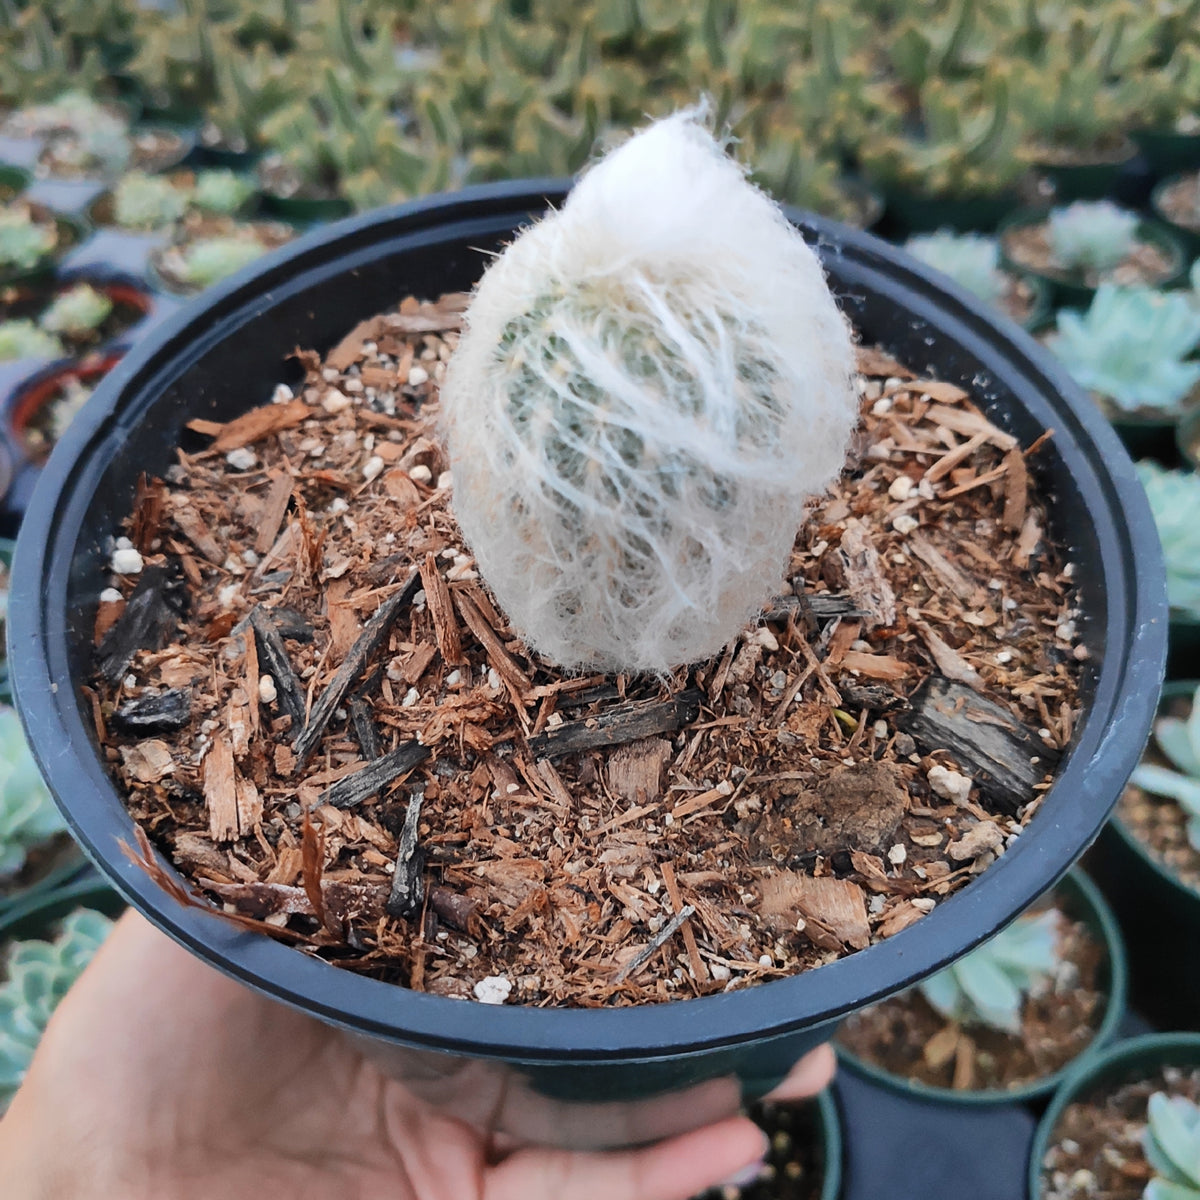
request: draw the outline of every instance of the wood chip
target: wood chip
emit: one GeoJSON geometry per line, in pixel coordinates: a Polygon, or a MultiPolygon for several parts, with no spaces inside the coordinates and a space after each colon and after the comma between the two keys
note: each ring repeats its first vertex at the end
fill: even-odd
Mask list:
{"type": "Polygon", "coordinates": [[[852,881],[828,877],[817,878],[797,872],[781,872],[764,880],[761,886],[762,897],[759,911],[768,916],[800,917],[807,922],[814,921],[831,931],[839,941],[856,949],[866,948],[871,938],[864,892],[861,887],[852,881]]]}
{"type": "Polygon", "coordinates": [[[644,803],[658,800],[661,792],[662,772],[672,755],[671,743],[659,738],[648,738],[617,748],[609,758],[607,765],[608,784],[611,791],[630,803],[644,803]]]}
{"type": "Polygon", "coordinates": [[[203,760],[203,791],[209,819],[209,835],[215,843],[236,841],[240,833],[237,776],[232,747],[228,739],[218,732],[208,753],[203,760]]]}
{"type": "Polygon", "coordinates": [[[454,607],[446,581],[438,569],[436,558],[432,552],[427,552],[420,568],[422,585],[426,594],[426,600],[433,622],[438,648],[445,663],[450,666],[462,666],[466,661],[462,649],[454,607]]]}
{"type": "Polygon", "coordinates": [[[207,435],[216,435],[210,450],[219,454],[250,445],[280,431],[297,427],[314,412],[302,401],[294,400],[281,404],[272,403],[255,408],[226,423],[216,423],[198,420],[189,422],[188,428],[207,435]]]}

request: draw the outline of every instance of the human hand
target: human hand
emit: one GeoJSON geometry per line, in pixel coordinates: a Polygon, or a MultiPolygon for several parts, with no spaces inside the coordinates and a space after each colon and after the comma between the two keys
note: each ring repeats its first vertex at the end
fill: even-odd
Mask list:
{"type": "MultiPolygon", "coordinates": [[[[741,1116],[637,1150],[589,1154],[536,1147],[517,1148],[503,1157],[474,1129],[426,1105],[368,1063],[350,1041],[314,1019],[259,996],[205,965],[132,912],[126,914],[52,1019],[24,1084],[0,1124],[0,1151],[8,1200],[257,1200],[284,1196],[305,1200],[684,1200],[756,1163],[766,1151],[763,1135],[741,1116]]],[[[827,1083],[833,1072],[833,1055],[826,1045],[803,1059],[771,1098],[790,1099],[813,1094],[827,1083]]]]}

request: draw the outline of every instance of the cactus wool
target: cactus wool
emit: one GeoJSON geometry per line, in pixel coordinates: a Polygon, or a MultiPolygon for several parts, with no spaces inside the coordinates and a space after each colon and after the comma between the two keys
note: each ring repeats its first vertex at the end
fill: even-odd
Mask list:
{"type": "Polygon", "coordinates": [[[851,338],[815,256],[772,201],[752,185],[705,128],[701,114],[690,110],[651,125],[589,169],[559,210],[522,233],[490,267],[478,286],[441,392],[457,519],[486,581],[526,644],[563,668],[662,672],[719,652],[778,589],[807,499],[838,476],[857,413],[851,338]]]}

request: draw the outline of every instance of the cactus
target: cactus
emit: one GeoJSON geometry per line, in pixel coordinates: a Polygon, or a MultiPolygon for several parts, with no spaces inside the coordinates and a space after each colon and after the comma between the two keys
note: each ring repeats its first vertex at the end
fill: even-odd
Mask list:
{"type": "Polygon", "coordinates": [[[122,178],[113,193],[113,212],[117,224],[125,228],[148,231],[167,228],[184,215],[189,201],[189,189],[177,185],[167,177],[131,171],[122,178]]]}
{"type": "Polygon", "coordinates": [[[201,287],[207,287],[236,272],[265,253],[266,247],[252,237],[234,236],[199,239],[182,252],[181,276],[186,282],[201,287]]]}
{"type": "Polygon", "coordinates": [[[1056,331],[1047,338],[1047,344],[1080,385],[1108,399],[1117,409],[1132,412],[1143,408],[1168,413],[1176,410],[1200,380],[1200,363],[1187,360],[1200,341],[1200,315],[1184,293],[1162,293],[1146,288],[1120,288],[1108,283],[1100,285],[1087,311],[1063,310],[1057,314],[1056,331]]]}
{"type": "Polygon", "coordinates": [[[1023,917],[958,961],[918,985],[921,995],[945,1018],[966,1024],[979,1024],[1011,1034],[1019,1033],[1021,1026],[1021,1007],[1028,994],[1051,977],[1057,963],[1057,945],[1059,914],[1053,909],[1034,917],[1023,917]]]}
{"type": "Polygon", "coordinates": [[[249,180],[229,170],[207,170],[198,173],[191,198],[196,207],[206,211],[224,215],[234,215],[254,193],[255,185],[249,180]]]}
{"type": "Polygon", "coordinates": [[[935,234],[910,238],[905,245],[905,249],[923,262],[946,275],[977,297],[991,304],[997,304],[1003,296],[1006,285],[1006,276],[998,267],[999,249],[996,239],[976,234],[957,235],[945,229],[935,234]]]}
{"type": "Polygon", "coordinates": [[[1133,248],[1140,219],[1137,214],[1123,209],[1107,200],[1095,201],[1079,201],[1050,212],[1047,222],[1049,244],[1056,262],[1067,270],[1107,272],[1121,264],[1133,248]]]}
{"type": "Polygon", "coordinates": [[[805,500],[837,476],[856,416],[849,337],[813,254],[775,206],[752,186],[689,110],[660,122],[634,137],[585,174],[562,210],[521,235],[484,275],[469,312],[468,325],[440,393],[456,490],[455,513],[485,577],[528,645],[564,666],[662,671],[716,652],[737,634],[776,584],[795,538],[805,500]],[[723,252],[711,253],[719,229],[723,252]]]}
{"type": "Polygon", "coordinates": [[[1188,817],[1187,836],[1193,848],[1200,852],[1200,688],[1192,697],[1192,707],[1187,719],[1170,716],[1161,717],[1154,723],[1154,741],[1174,769],[1143,761],[1132,773],[1131,782],[1145,791],[1175,800],[1188,817]]]}
{"type": "Polygon", "coordinates": [[[13,709],[0,709],[0,880],[16,875],[24,865],[27,853],[66,828],[34,761],[17,715],[13,709]]]}
{"type": "Polygon", "coordinates": [[[222,45],[216,57],[215,76],[216,97],[207,110],[207,119],[227,148],[243,152],[262,148],[264,144],[264,126],[269,117],[289,102],[299,98],[301,90],[297,83],[295,65],[275,54],[266,45],[259,45],[249,52],[241,51],[234,41],[222,45]]]}
{"type": "Polygon", "coordinates": [[[55,1009],[95,954],[111,930],[113,923],[100,913],[81,907],[62,920],[60,931],[53,941],[32,940],[13,943],[8,951],[5,982],[0,985],[0,1115],[7,1108],[24,1078],[42,1035],[55,1009]]]}
{"type": "Polygon", "coordinates": [[[96,290],[86,283],[81,283],[59,294],[39,318],[40,327],[48,333],[78,337],[86,335],[98,329],[114,310],[112,300],[104,293],[96,290]]]}
{"type": "Polygon", "coordinates": [[[39,221],[27,206],[18,204],[0,211],[0,269],[24,271],[35,267],[54,250],[57,242],[57,229],[52,220],[39,221]]]}
{"type": "Polygon", "coordinates": [[[1200,618],[1200,523],[1195,518],[1200,509],[1200,476],[1190,471],[1168,470],[1151,461],[1141,461],[1136,464],[1139,477],[1146,492],[1155,520],[1166,564],[1168,601],[1172,609],[1200,618]]]}
{"type": "Polygon", "coordinates": [[[1142,1139],[1143,1150],[1154,1175],[1142,1193],[1142,1200],[1200,1200],[1200,1106],[1184,1097],[1158,1092],[1151,1095],[1148,1103],[1146,1127],[1142,1139]]]}
{"type": "Polygon", "coordinates": [[[115,175],[124,169],[133,151],[127,124],[121,116],[79,91],[70,91],[59,96],[51,102],[22,110],[12,115],[5,123],[5,131],[14,135],[47,138],[47,147],[42,156],[57,169],[80,173],[102,172],[115,175]]]}
{"type": "Polygon", "coordinates": [[[31,319],[21,318],[0,321],[0,362],[29,358],[60,358],[66,353],[60,340],[52,334],[43,330],[31,319]]]}

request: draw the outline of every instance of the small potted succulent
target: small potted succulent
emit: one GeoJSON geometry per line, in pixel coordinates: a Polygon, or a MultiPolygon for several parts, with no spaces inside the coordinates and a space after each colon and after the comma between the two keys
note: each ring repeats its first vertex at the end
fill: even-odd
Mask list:
{"type": "Polygon", "coordinates": [[[82,408],[97,384],[120,360],[124,351],[118,349],[89,354],[82,359],[53,363],[18,386],[6,406],[5,418],[8,430],[26,458],[35,465],[43,463],[56,443],[82,408]]]}
{"type": "Polygon", "coordinates": [[[1048,290],[1043,282],[1001,267],[999,259],[999,245],[994,237],[974,233],[956,234],[946,229],[935,233],[911,237],[905,244],[906,250],[1027,329],[1034,329],[1044,322],[1049,312],[1048,290]]]}
{"type": "Polygon", "coordinates": [[[164,288],[176,294],[192,295],[228,277],[275,248],[290,240],[295,235],[289,226],[276,222],[237,223],[227,219],[191,223],[171,245],[153,252],[151,256],[152,269],[164,288]],[[214,231],[206,234],[205,227],[214,231]]]}
{"type": "Polygon", "coordinates": [[[33,759],[15,711],[6,707],[0,710],[0,823],[0,915],[33,889],[43,890],[64,881],[79,870],[83,859],[66,831],[66,825],[55,805],[33,759]]]}
{"type": "Polygon", "coordinates": [[[152,312],[153,302],[149,294],[133,285],[96,279],[80,279],[60,287],[36,319],[41,329],[62,339],[73,355],[77,355],[123,338],[152,312]]]}
{"type": "Polygon", "coordinates": [[[5,1111],[23,1080],[34,1053],[55,1008],[96,953],[112,928],[111,916],[120,906],[117,895],[104,885],[92,880],[54,890],[0,917],[0,1116],[5,1111]]]}
{"type": "Polygon", "coordinates": [[[1004,221],[1000,232],[1001,250],[1006,265],[1046,280],[1054,303],[1085,307],[1100,284],[1109,283],[1125,286],[1168,287],[1182,279],[1188,265],[1182,248],[1168,228],[1157,222],[1145,220],[1107,200],[1081,201],[1048,210],[1025,210],[1004,221]]]}
{"type": "Polygon", "coordinates": [[[1171,954],[1166,947],[1200,936],[1200,709],[1196,682],[1178,679],[1164,685],[1152,739],[1095,851],[1098,875],[1129,933],[1134,1003],[1153,1020],[1167,1027],[1195,1028],[1200,997],[1200,971],[1192,954],[1171,954]]]}
{"type": "Polygon", "coordinates": [[[213,168],[197,172],[191,202],[194,207],[204,213],[226,216],[247,216],[257,204],[257,186],[250,176],[237,173],[228,168],[213,168]]]}
{"type": "Polygon", "coordinates": [[[1200,256],[1200,172],[1189,172],[1167,178],[1157,184],[1152,194],[1152,206],[1157,217],[1171,228],[1192,257],[1200,256]]]}
{"type": "Polygon", "coordinates": [[[1029,1200],[1078,1200],[1101,1194],[1109,1200],[1191,1200],[1200,1195],[1200,1035],[1183,1033],[1149,1034],[1118,1043],[1095,1057],[1079,1063],[1068,1075],[1037,1127],[1028,1168],[1029,1200]]]}
{"type": "Polygon", "coordinates": [[[1101,284],[1085,311],[1062,309],[1057,314],[1054,328],[1043,340],[1081,386],[1088,389],[1135,457],[1154,456],[1170,462],[1174,455],[1175,431],[1192,403],[1200,377],[1200,365],[1191,358],[1200,342],[1200,313],[1187,294],[1101,284]]]}
{"type": "Polygon", "coordinates": [[[140,170],[132,170],[123,174],[112,191],[100,195],[88,209],[93,224],[100,226],[114,225],[122,229],[137,232],[153,232],[171,228],[187,211],[193,191],[193,175],[189,172],[174,172],[168,175],[152,175],[140,170]]]}
{"type": "Polygon", "coordinates": [[[62,178],[116,176],[129,165],[132,155],[128,115],[121,106],[101,104],[82,92],[71,91],[61,94],[51,102],[17,110],[6,117],[0,129],[6,136],[42,139],[43,143],[37,174],[62,178]]]}
{"type": "Polygon", "coordinates": [[[52,274],[53,264],[82,236],[82,227],[79,223],[38,205],[17,200],[0,207],[0,286],[21,285],[52,274]]]}
{"type": "MultiPolygon", "coordinates": [[[[1126,733],[1149,723],[1164,611],[1144,500],[1109,428],[1048,356],[993,322],[976,300],[943,290],[929,270],[875,239],[814,219],[804,225],[823,262],[689,113],[631,139],[572,189],[509,183],[355,218],[284,249],[217,286],[133,351],[100,390],[52,457],[21,531],[14,610],[15,692],[72,826],[148,915],[214,962],[361,1035],[402,1076],[414,1053],[463,1115],[497,1081],[508,1098],[501,1123],[537,1137],[598,1143],[630,1137],[601,1118],[635,1119],[647,1135],[705,1120],[695,1085],[740,1075],[755,1094],[847,1012],[918,981],[988,937],[1054,883],[1097,830],[1136,757],[1126,733]],[[954,377],[909,384],[951,399],[976,386],[979,409],[945,417],[1001,444],[1013,477],[1028,478],[1020,446],[1040,445],[1032,470],[1056,499],[1045,520],[1070,556],[1083,613],[1062,622],[1055,640],[1084,662],[1080,714],[1051,785],[1019,838],[955,804],[956,850],[982,867],[958,895],[903,905],[895,936],[870,944],[866,892],[845,935],[861,948],[827,964],[819,947],[843,944],[820,916],[790,917],[752,959],[724,957],[708,972],[698,942],[695,978],[714,993],[667,1004],[622,1001],[655,989],[653,958],[697,910],[689,903],[668,914],[672,885],[700,887],[692,877],[613,876],[631,916],[596,902],[595,918],[645,922],[648,942],[600,965],[597,1006],[515,1003],[541,976],[442,977],[436,951],[422,992],[337,969],[184,899],[174,865],[143,841],[140,872],[116,848],[139,837],[97,746],[91,708],[78,702],[98,616],[118,617],[105,659],[121,683],[143,640],[178,627],[178,588],[158,567],[154,522],[118,543],[142,473],[166,471],[181,444],[217,447],[201,463],[240,473],[301,540],[289,472],[270,476],[253,429],[269,423],[273,448],[296,455],[323,493],[319,517],[350,531],[359,513],[328,488],[374,486],[388,513],[452,490],[455,517],[473,555],[433,555],[378,589],[310,728],[300,706],[270,627],[247,699],[278,730],[302,722],[295,755],[322,741],[351,683],[409,604],[433,655],[435,611],[448,621],[440,579],[474,632],[436,668],[449,699],[475,693],[488,709],[383,752],[370,776],[347,774],[353,789],[377,791],[375,770],[403,788],[438,737],[496,759],[474,782],[489,830],[524,787],[553,788],[555,748],[569,735],[612,747],[613,714],[565,720],[538,688],[599,689],[562,700],[570,712],[631,698],[642,733],[649,714],[670,758],[688,752],[691,698],[643,706],[706,656],[704,686],[763,684],[788,721],[772,745],[790,756],[803,715],[757,665],[780,639],[743,630],[789,560],[807,494],[837,474],[859,408],[883,420],[897,403],[884,384],[899,368],[892,355],[954,377]],[[396,441],[411,395],[439,381],[448,452],[424,444],[410,460],[396,441]],[[852,346],[825,269],[883,373],[860,405],[852,346]],[[823,966],[746,987],[732,972],[767,972],[791,939],[823,966]],[[315,438],[309,411],[373,422],[370,439],[315,438]],[[457,351],[390,338],[389,319],[429,343],[430,308],[453,326],[457,351]],[[530,703],[532,720],[477,734],[471,726],[530,703]],[[379,368],[333,365],[351,343],[379,368]],[[355,462],[343,472],[321,465],[334,443],[355,462]],[[465,335],[457,292],[478,283],[465,335]],[[571,682],[532,686],[531,672],[553,669],[571,682]],[[609,390],[606,361],[632,381],[609,390]],[[547,209],[557,212],[514,241],[515,232],[547,209]],[[708,371],[705,346],[730,357],[708,371]],[[466,644],[471,672],[449,666],[466,644]],[[485,262],[512,242],[480,282],[485,262]],[[579,452],[582,437],[605,468],[579,452]]],[[[274,588],[326,573],[314,541],[275,562],[278,521],[253,530],[265,550],[226,556],[201,512],[169,499],[214,569],[274,588]]],[[[720,831],[756,817],[748,798],[702,780],[729,759],[726,749],[695,765],[687,797],[660,818],[631,801],[651,846],[686,833],[684,822],[721,804],[720,831]]],[[[380,843],[396,850],[394,920],[412,921],[413,840],[433,832],[420,806],[450,803],[471,773],[455,769],[410,792],[403,819],[380,843]]],[[[222,842],[256,820],[263,794],[238,787],[233,743],[202,760],[205,828],[222,842]]],[[[415,644],[393,640],[375,677],[407,719],[425,721],[415,644]]],[[[889,732],[825,700],[819,726],[841,754],[889,732]]],[[[131,759],[153,804],[173,795],[176,757],[148,745],[131,759]]],[[[807,851],[782,824],[763,828],[764,854],[808,877],[807,851]]],[[[235,638],[237,587],[195,611],[215,638],[235,638]]],[[[503,874],[543,871],[519,843],[529,826],[506,823],[503,874]]],[[[158,692],[151,716],[190,738],[192,709],[158,692]]],[[[910,853],[898,844],[859,861],[880,880],[910,853]]],[[[891,504],[920,503],[917,480],[878,490],[891,504]]],[[[211,748],[249,727],[235,713],[211,727],[211,748]]],[[[870,644],[841,637],[864,670],[882,667],[870,644]]],[[[1055,743],[1049,727],[1021,750],[1040,765],[1055,743]]],[[[284,897],[311,930],[315,910],[290,882],[284,897]]],[[[586,845],[608,832],[608,802],[588,817],[586,845]]],[[[690,968],[669,965],[662,988],[683,997],[690,968]]],[[[944,485],[969,486],[959,442],[944,485]]],[[[533,890],[520,919],[550,930],[533,890]]],[[[943,665],[964,675],[950,645],[931,642],[943,665]]],[[[583,773],[590,758],[564,748],[563,769],[583,773]]],[[[1023,516],[1014,526],[1034,548],[1044,535],[1023,516]]],[[[575,880],[558,845],[545,856],[575,880]]],[[[557,952],[546,971],[571,967],[557,952]]]]}
{"type": "Polygon", "coordinates": [[[1053,896],[945,970],[921,982],[916,989],[850,1016],[836,1036],[839,1053],[852,1070],[890,1089],[914,1097],[974,1105],[1035,1100],[1052,1092],[1073,1062],[1110,1041],[1123,1015],[1126,986],[1125,952],[1119,930],[1098,889],[1078,871],[1061,883],[1053,896]]]}
{"type": "Polygon", "coordinates": [[[1190,470],[1164,468],[1155,460],[1138,461],[1137,471],[1151,506],[1166,567],[1168,597],[1170,608],[1170,648],[1167,665],[1167,679],[1192,678],[1195,674],[1195,655],[1200,649],[1200,574],[1197,569],[1197,537],[1191,516],[1200,500],[1200,475],[1190,470]]]}

